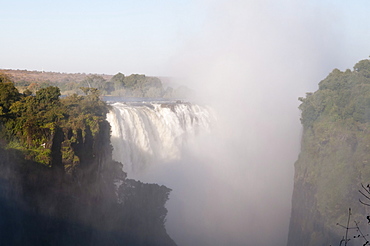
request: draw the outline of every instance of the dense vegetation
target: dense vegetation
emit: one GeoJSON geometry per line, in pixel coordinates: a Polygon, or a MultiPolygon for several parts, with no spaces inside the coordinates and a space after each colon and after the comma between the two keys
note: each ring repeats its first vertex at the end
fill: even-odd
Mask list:
{"type": "Polygon", "coordinates": [[[102,95],[109,96],[137,97],[166,98],[180,98],[180,99],[188,97],[193,92],[189,89],[182,86],[175,88],[168,86],[164,86],[160,78],[136,74],[126,76],[120,72],[113,76],[104,74],[83,74],[79,73],[75,74],[64,73],[46,72],[19,70],[6,70],[2,69],[0,72],[9,76],[19,90],[19,91],[23,92],[27,90],[32,93],[36,93],[37,90],[51,86],[59,87],[62,95],[80,94],[81,93],[80,87],[87,87],[96,88],[101,91],[102,95]]]}
{"type": "Polygon", "coordinates": [[[110,143],[110,127],[105,118],[109,108],[100,98],[99,89],[86,87],[81,89],[86,95],[82,96],[75,94],[61,99],[59,87],[50,86],[40,89],[33,95],[26,92],[21,95],[6,75],[0,73],[0,244],[6,245],[175,245],[166,232],[164,224],[167,211],[164,206],[168,199],[170,188],[153,184],[147,184],[127,179],[121,164],[112,160],[112,147],[110,143]]]}
{"type": "MultiPolygon", "coordinates": [[[[319,89],[314,93],[307,93],[307,97],[298,99],[303,102],[299,107],[302,112],[301,120],[303,127],[303,133],[301,145],[301,152],[295,166],[295,181],[293,194],[292,213],[288,243],[289,246],[298,245],[338,245],[345,231],[337,223],[345,225],[348,217],[348,208],[352,208],[351,222],[356,221],[361,223],[364,232],[370,231],[367,224],[365,207],[358,202],[361,183],[366,184],[370,182],[370,60],[362,60],[355,65],[353,71],[347,69],[344,73],[335,68],[324,80],[319,83],[319,89]]],[[[366,242],[360,240],[356,241],[352,237],[351,245],[362,245],[366,242]]]]}

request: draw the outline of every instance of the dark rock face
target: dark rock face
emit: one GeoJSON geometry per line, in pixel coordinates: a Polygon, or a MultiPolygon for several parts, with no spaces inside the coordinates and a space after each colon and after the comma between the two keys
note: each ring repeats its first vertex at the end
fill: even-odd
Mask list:
{"type": "Polygon", "coordinates": [[[164,206],[171,190],[167,187],[154,184],[145,184],[138,181],[126,179],[126,174],[122,172],[122,165],[112,160],[111,152],[109,123],[105,122],[100,123],[99,132],[92,135],[89,128],[73,132],[68,129],[56,129],[51,145],[51,165],[47,166],[28,160],[24,160],[21,153],[15,150],[0,149],[0,245],[135,245],[176,245],[166,232],[164,225],[167,212],[164,206]],[[64,154],[69,152],[78,157],[78,162],[73,166],[70,158],[64,154]],[[73,145],[65,144],[73,137],[77,138],[73,145]],[[63,152],[62,148],[69,150],[63,152]],[[72,165],[74,169],[68,169],[72,165]]]}

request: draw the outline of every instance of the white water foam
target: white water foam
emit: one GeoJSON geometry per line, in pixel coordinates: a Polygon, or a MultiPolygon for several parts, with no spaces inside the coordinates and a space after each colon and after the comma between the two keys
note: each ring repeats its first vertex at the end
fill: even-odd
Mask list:
{"type": "Polygon", "coordinates": [[[124,165],[124,170],[131,177],[137,177],[140,173],[144,172],[147,167],[180,159],[182,155],[183,148],[192,143],[196,137],[205,134],[210,134],[211,129],[215,122],[215,117],[213,111],[208,107],[187,103],[165,102],[167,103],[153,102],[134,103],[120,102],[111,103],[112,109],[107,115],[107,119],[111,126],[111,141],[114,148],[113,153],[113,159],[120,162],[124,165]]]}

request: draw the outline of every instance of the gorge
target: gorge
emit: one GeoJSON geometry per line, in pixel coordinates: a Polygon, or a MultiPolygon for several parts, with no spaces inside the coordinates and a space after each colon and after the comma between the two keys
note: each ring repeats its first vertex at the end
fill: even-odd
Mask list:
{"type": "MultiPolygon", "coordinates": [[[[274,198],[269,198],[268,185],[264,184],[264,177],[275,175],[276,183],[282,173],[271,167],[270,163],[274,157],[274,153],[261,157],[260,152],[253,146],[262,140],[252,138],[257,130],[246,125],[236,127],[235,123],[241,115],[231,115],[225,123],[225,112],[215,110],[202,104],[173,101],[154,101],[146,99],[133,102],[110,102],[111,109],[106,117],[112,128],[113,159],[121,162],[129,177],[145,182],[163,184],[172,189],[169,200],[166,205],[169,210],[165,229],[178,245],[264,245],[273,237],[279,241],[279,245],[284,245],[286,228],[280,226],[276,231],[276,227],[286,219],[287,209],[274,221],[269,221],[267,217],[286,206],[274,198]],[[276,206],[272,209],[265,209],[268,203],[264,204],[266,200],[274,199],[276,206]],[[263,237],[258,231],[271,231],[270,227],[274,227],[275,232],[263,237]],[[219,112],[223,113],[220,121],[219,112]]],[[[276,166],[282,163],[274,161],[276,166]]],[[[289,196],[285,203],[289,203],[289,196]]]]}
{"type": "Polygon", "coordinates": [[[357,191],[364,185],[364,193],[369,179],[369,110],[370,60],[362,60],[355,65],[353,70],[341,71],[335,68],[319,85],[319,89],[299,99],[303,129],[301,139],[301,150],[295,165],[293,196],[289,193],[293,176],[290,172],[299,144],[292,144],[292,121],[266,100],[258,101],[262,109],[271,107],[269,112],[230,100],[220,100],[217,109],[204,104],[177,100],[143,98],[139,100],[115,99],[106,103],[100,100],[98,90],[86,87],[86,96],[76,95],[60,98],[59,88],[51,86],[41,89],[34,95],[20,94],[6,77],[0,77],[1,134],[0,151],[0,241],[7,244],[100,245],[268,245],[272,240],[277,245],[293,246],[339,245],[344,239],[346,222],[351,207],[349,226],[357,229],[348,231],[350,245],[366,245],[368,226],[366,218],[369,210],[357,200],[365,198],[357,191]],[[365,233],[360,237],[358,228],[365,233]]]}

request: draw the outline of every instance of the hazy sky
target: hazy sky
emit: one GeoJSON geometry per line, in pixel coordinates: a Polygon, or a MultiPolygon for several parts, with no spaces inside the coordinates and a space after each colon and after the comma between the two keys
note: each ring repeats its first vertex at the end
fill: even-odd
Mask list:
{"type": "Polygon", "coordinates": [[[141,73],[153,75],[161,75],[166,73],[166,65],[171,58],[189,37],[201,30],[205,16],[205,10],[197,1],[177,0],[134,0],[130,1],[122,0],[44,1],[40,0],[32,1],[15,0],[2,2],[0,10],[0,27],[3,33],[0,43],[0,52],[1,56],[0,68],[8,68],[70,72],[115,73],[119,71],[129,74],[134,73],[141,73]]]}
{"type": "Polygon", "coordinates": [[[191,43],[211,28],[210,22],[226,23],[232,29],[234,24],[227,12],[223,13],[217,9],[226,4],[232,6],[241,2],[259,3],[261,8],[270,10],[281,16],[286,16],[288,22],[290,15],[301,14],[291,12],[302,11],[302,15],[311,15],[311,19],[327,19],[326,23],[310,23],[314,29],[316,25],[331,25],[328,31],[337,32],[343,48],[337,51],[346,61],[337,61],[329,65],[343,69],[353,65],[358,60],[369,56],[370,39],[368,11],[370,7],[370,2],[365,0],[309,1],[309,4],[301,4],[302,1],[258,1],[164,0],[88,0],[42,1],[11,0],[2,2],[0,10],[0,28],[2,32],[0,43],[0,68],[72,72],[101,73],[114,74],[121,71],[126,74],[137,73],[151,75],[171,75],[171,64],[181,57],[181,53],[191,43]],[[304,10],[308,8],[313,8],[308,13],[304,10]]]}

